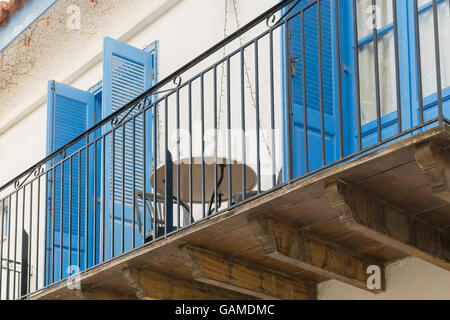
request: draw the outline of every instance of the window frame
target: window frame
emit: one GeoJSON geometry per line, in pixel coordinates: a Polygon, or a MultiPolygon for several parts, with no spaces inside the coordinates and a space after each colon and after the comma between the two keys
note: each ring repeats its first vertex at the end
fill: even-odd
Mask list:
{"type": "MultiPolygon", "coordinates": [[[[420,123],[416,114],[418,109],[418,66],[414,55],[418,54],[415,42],[415,25],[414,18],[413,3],[406,3],[406,13],[401,13],[398,9],[397,20],[399,25],[398,30],[398,48],[406,48],[408,55],[408,72],[409,82],[402,79],[400,83],[401,101],[401,108],[408,107],[412,109],[406,113],[402,109],[402,121],[404,126],[407,121],[409,128],[420,123]],[[407,16],[405,20],[399,19],[400,14],[407,16]],[[406,24],[402,27],[401,23],[406,24]]],[[[423,107],[424,112],[432,108],[438,104],[437,89],[434,92],[422,97],[423,107]]],[[[397,121],[398,105],[395,110],[387,114],[381,116],[381,130],[385,129],[397,121]]],[[[377,29],[377,37],[379,41],[391,32],[394,32],[394,23],[393,21],[377,29]]],[[[367,123],[362,125],[362,130],[364,135],[369,135],[377,131],[377,127],[376,118],[367,123]]],[[[374,37],[373,32],[358,39],[358,50],[374,42],[374,37]]],[[[433,9],[433,1],[429,0],[426,4],[421,5],[418,9],[418,16],[433,9]]],[[[442,96],[443,102],[450,99],[450,86],[442,87],[442,96]]],[[[448,0],[437,0],[438,5],[448,0]]],[[[359,72],[361,72],[361,64],[359,64],[359,72]]],[[[405,62],[399,61],[400,65],[405,62]]]]}

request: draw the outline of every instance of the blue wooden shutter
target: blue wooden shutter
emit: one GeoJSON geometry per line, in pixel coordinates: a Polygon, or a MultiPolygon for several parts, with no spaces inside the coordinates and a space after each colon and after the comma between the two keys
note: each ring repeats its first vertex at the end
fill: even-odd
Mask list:
{"type": "MultiPolygon", "coordinates": [[[[291,57],[298,58],[296,65],[296,75],[292,77],[292,122],[293,178],[306,173],[305,158],[303,73],[305,72],[306,84],[306,97],[308,124],[308,148],[309,172],[322,166],[321,110],[320,97],[319,66],[319,45],[318,36],[319,32],[317,14],[317,3],[304,11],[304,34],[302,30],[301,15],[297,15],[291,22],[290,28],[291,44],[291,57]],[[303,70],[303,33],[305,46],[305,70],[303,70]]],[[[326,163],[330,163],[337,159],[338,153],[338,138],[336,121],[338,113],[336,99],[336,89],[335,38],[334,6],[332,0],[321,0],[321,23],[323,90],[324,120],[325,134],[325,155],[326,163]]],[[[305,1],[298,5],[294,11],[310,3],[305,1]]]]}
{"type": "MultiPolygon", "coordinates": [[[[125,138],[123,138],[123,130],[120,126],[115,132],[114,140],[111,134],[107,140],[106,149],[106,197],[109,210],[114,212],[114,236],[106,236],[105,244],[107,248],[114,248],[113,256],[122,252],[122,208],[124,212],[125,220],[124,251],[131,249],[133,245],[132,240],[133,190],[144,190],[144,161],[146,161],[146,192],[151,192],[150,179],[152,164],[152,114],[151,110],[146,113],[145,134],[146,138],[144,142],[144,115],[136,116],[135,127],[135,158],[134,167],[135,177],[133,186],[133,120],[125,124],[125,138]],[[109,243],[114,237],[114,244],[109,243]],[[123,159],[123,150],[126,155],[123,159]],[[144,143],[146,153],[144,156],[144,143]]],[[[150,87],[155,80],[155,51],[147,52],[110,38],[105,38],[103,58],[104,67],[103,98],[103,113],[105,117],[118,110],[150,87]]],[[[107,232],[111,232],[111,218],[113,213],[109,211],[109,222],[106,218],[105,225],[107,232]]],[[[136,240],[135,245],[142,243],[135,224],[136,240]]],[[[106,256],[111,256],[111,250],[106,250],[106,256]]],[[[137,109],[131,113],[129,117],[137,114],[137,109]]]]}
{"type": "MultiPolygon", "coordinates": [[[[81,243],[80,248],[81,262],[84,261],[85,210],[86,170],[86,153],[73,153],[85,145],[85,141],[80,141],[66,150],[67,157],[74,154],[71,171],[69,161],[64,161],[64,169],[62,173],[62,165],[57,163],[63,159],[60,157],[54,158],[50,165],[54,167],[49,172],[48,192],[50,196],[47,229],[47,248],[54,248],[54,252],[47,250],[46,259],[47,272],[46,279],[47,284],[52,283],[52,278],[56,281],[68,276],[67,270],[69,261],[69,237],[73,238],[70,251],[72,264],[77,264],[78,258],[78,232],[80,232],[81,243]],[[60,272],[61,225],[60,223],[61,213],[63,218],[63,269],[63,273],[60,272]],[[72,221],[70,217],[70,197],[72,201],[72,221]],[[79,210],[81,223],[78,231],[78,214],[79,210]],[[79,174],[81,178],[81,185],[78,185],[78,178],[79,174]],[[81,156],[81,171],[78,165],[81,156]],[[72,172],[72,181],[70,181],[70,172],[72,172]],[[69,193],[72,186],[72,194],[69,193]],[[81,198],[77,197],[80,192],[81,198]],[[69,233],[71,226],[71,235],[69,233]]],[[[51,154],[87,130],[93,123],[94,95],[54,81],[49,81],[48,87],[47,144],[47,155],[51,154]]],[[[81,269],[85,268],[82,263],[81,269]]]]}

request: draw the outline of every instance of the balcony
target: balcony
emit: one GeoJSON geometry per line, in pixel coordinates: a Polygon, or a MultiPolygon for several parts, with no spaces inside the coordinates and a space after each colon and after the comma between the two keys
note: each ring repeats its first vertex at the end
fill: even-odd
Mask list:
{"type": "MultiPolygon", "coordinates": [[[[1,248],[0,299],[316,299],[316,284],[331,278],[371,292],[385,291],[384,275],[379,287],[367,286],[368,266],[380,266],[412,255],[450,271],[450,114],[449,59],[445,46],[445,28],[448,24],[448,1],[392,2],[392,7],[363,7],[364,1],[282,1],[87,130],[0,188],[1,225],[4,238],[1,248]],[[413,22],[405,26],[399,11],[405,9],[413,22]],[[413,53],[405,51],[405,38],[412,39],[413,53]],[[432,32],[424,39],[423,30],[432,32]]],[[[127,67],[117,62],[117,76],[127,67]]]]}

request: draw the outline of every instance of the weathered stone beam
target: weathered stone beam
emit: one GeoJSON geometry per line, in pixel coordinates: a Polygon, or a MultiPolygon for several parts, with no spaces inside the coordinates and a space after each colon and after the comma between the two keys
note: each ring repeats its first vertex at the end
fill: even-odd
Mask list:
{"type": "MultiPolygon", "coordinates": [[[[266,255],[276,260],[317,274],[324,277],[341,281],[365,290],[373,291],[368,289],[367,282],[368,275],[366,270],[369,266],[375,264],[367,261],[331,244],[327,244],[313,237],[305,232],[299,231],[278,222],[273,219],[260,215],[253,215],[248,218],[249,224],[257,239],[260,243],[266,255]]],[[[384,284],[383,278],[380,283],[384,284]]]]}
{"type": "Polygon", "coordinates": [[[141,284],[140,273],[140,271],[135,268],[131,267],[126,267],[126,268],[122,270],[122,274],[125,279],[128,283],[128,285],[132,288],[138,300],[148,300],[147,294],[146,293],[141,284]]]}
{"type": "Polygon", "coordinates": [[[80,300],[122,300],[125,298],[112,292],[101,289],[93,289],[85,287],[81,287],[80,289],[74,289],[73,292],[76,298],[80,300]]]}
{"type": "Polygon", "coordinates": [[[137,298],[141,300],[220,300],[243,299],[249,298],[243,295],[232,293],[209,286],[190,281],[172,278],[149,270],[139,270],[133,267],[128,267],[123,270],[123,277],[127,280],[129,285],[135,292],[137,298]]]}
{"type": "Polygon", "coordinates": [[[447,235],[438,229],[420,220],[409,215],[400,209],[390,205],[340,181],[336,181],[329,184],[325,187],[325,192],[330,203],[340,211],[340,219],[343,225],[348,229],[357,232],[374,240],[403,252],[409,255],[417,257],[446,269],[450,271],[450,241],[447,235]]]}
{"type": "Polygon", "coordinates": [[[229,290],[261,299],[273,299],[308,300],[316,298],[316,290],[315,285],[291,278],[271,271],[261,270],[240,261],[229,260],[220,254],[196,247],[185,245],[180,248],[185,258],[186,263],[192,270],[193,276],[195,280],[221,288],[229,290]]]}
{"type": "Polygon", "coordinates": [[[443,147],[437,145],[432,142],[425,142],[427,143],[420,144],[415,147],[415,158],[418,165],[421,169],[424,176],[428,182],[432,192],[437,196],[450,203],[450,152],[446,151],[443,147]]]}

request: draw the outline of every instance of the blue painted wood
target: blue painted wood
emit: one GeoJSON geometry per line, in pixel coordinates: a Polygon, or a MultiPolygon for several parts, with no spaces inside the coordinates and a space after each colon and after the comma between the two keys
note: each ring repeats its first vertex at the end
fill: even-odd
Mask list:
{"type": "MultiPolygon", "coordinates": [[[[299,58],[296,69],[296,75],[292,79],[292,131],[293,161],[293,174],[294,178],[306,173],[305,162],[304,127],[304,108],[303,85],[306,85],[306,96],[308,131],[308,152],[309,172],[322,167],[321,128],[319,74],[319,50],[318,33],[317,4],[305,10],[305,60],[306,70],[302,69],[302,28],[300,14],[291,21],[291,56],[299,58]],[[303,72],[305,73],[307,83],[303,84],[303,72]]],[[[326,164],[335,161],[339,154],[338,120],[336,72],[335,37],[335,26],[333,1],[323,0],[321,7],[322,33],[322,62],[325,136],[325,152],[326,164]]],[[[303,5],[299,3],[299,8],[303,5]]]]}
{"type": "MultiPolygon", "coordinates": [[[[61,165],[57,166],[56,170],[52,170],[48,182],[48,187],[50,199],[49,204],[50,209],[47,213],[47,248],[55,248],[54,261],[52,260],[53,254],[52,250],[46,250],[46,284],[51,284],[51,274],[53,265],[55,282],[68,276],[69,258],[69,251],[72,258],[72,264],[76,264],[78,257],[78,232],[80,232],[81,243],[80,252],[82,257],[81,261],[84,261],[85,250],[84,237],[85,232],[86,174],[86,152],[77,154],[73,157],[72,176],[72,181],[70,181],[70,161],[64,161],[64,172],[62,172],[61,165]],[[60,250],[62,244],[63,250],[63,274],[60,273],[60,250]],[[72,201],[72,220],[69,219],[70,215],[70,197],[72,201]],[[80,231],[78,229],[78,214],[79,210],[81,221],[80,231]],[[77,164],[81,155],[81,172],[77,164]],[[78,185],[78,174],[81,174],[81,185],[78,185]],[[69,249],[69,237],[72,237],[72,245],[69,249]],[[60,222],[61,214],[63,218],[62,231],[60,222]],[[63,235],[63,244],[60,239],[61,231],[63,235]],[[80,190],[81,198],[77,197],[80,190]],[[55,236],[53,240],[53,226],[55,236]],[[72,185],[72,193],[69,192],[72,185]],[[53,194],[53,183],[55,194],[53,194]],[[55,203],[54,209],[51,207],[55,203]]],[[[94,95],[54,81],[49,81],[48,85],[47,130],[47,155],[52,153],[81,134],[94,124],[94,95]]],[[[70,155],[85,145],[85,141],[80,141],[69,148],[66,153],[70,155]]],[[[62,159],[54,159],[53,165],[62,159]]],[[[81,270],[86,267],[82,263],[81,270]]]]}
{"type": "MultiPolygon", "coordinates": [[[[145,181],[145,192],[151,192],[150,179],[153,161],[152,143],[153,123],[153,110],[148,110],[145,115],[145,141],[143,115],[136,117],[135,153],[135,179],[133,187],[133,131],[132,122],[128,122],[125,126],[125,144],[124,143],[123,130],[120,126],[115,133],[113,149],[113,136],[109,135],[106,141],[106,176],[105,187],[106,193],[105,197],[107,205],[107,217],[105,221],[105,258],[108,259],[122,253],[122,210],[124,205],[125,239],[124,248],[125,252],[133,248],[132,237],[133,228],[136,235],[134,246],[142,245],[143,241],[137,230],[137,221],[133,227],[133,190],[143,190],[145,181]],[[123,150],[125,145],[125,172],[123,172],[123,150]],[[114,221],[114,237],[111,233],[112,221],[114,221]],[[146,171],[144,180],[144,160],[146,171]],[[124,191],[121,189],[124,184],[124,191]],[[125,196],[123,200],[123,191],[125,196]]],[[[157,45],[152,45],[145,50],[141,50],[111,38],[105,38],[104,43],[103,110],[103,115],[107,116],[117,110],[156,83],[156,59],[157,45]]],[[[147,223],[146,230],[151,231],[148,215],[145,219],[147,223]]],[[[130,114],[135,115],[137,110],[130,114]]]]}

